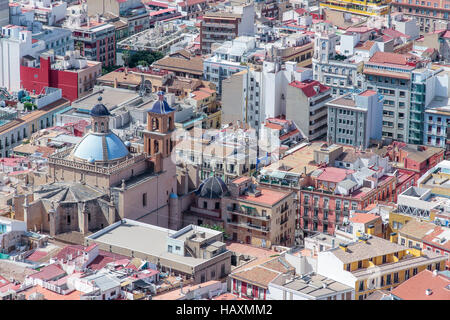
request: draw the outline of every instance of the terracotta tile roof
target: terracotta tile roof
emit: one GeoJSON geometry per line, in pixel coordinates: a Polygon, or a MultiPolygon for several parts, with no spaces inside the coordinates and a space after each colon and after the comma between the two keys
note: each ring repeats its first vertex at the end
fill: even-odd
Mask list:
{"type": "Polygon", "coordinates": [[[55,264],[50,264],[50,265],[43,267],[40,271],[29,276],[31,278],[40,279],[46,281],[51,280],[55,278],[64,274],[65,274],[65,271],[55,264]]]}
{"type": "Polygon", "coordinates": [[[406,66],[408,64],[408,60],[412,58],[413,56],[409,54],[402,54],[387,52],[376,52],[369,60],[369,62],[380,63],[385,63],[389,64],[402,65],[406,66]]]}
{"type": "Polygon", "coordinates": [[[434,275],[432,271],[424,270],[401,284],[399,286],[392,290],[392,294],[404,300],[450,300],[450,279],[440,274],[434,275]],[[426,294],[427,289],[431,290],[431,295],[426,294]]]}
{"type": "Polygon", "coordinates": [[[250,269],[231,274],[231,277],[248,283],[254,284],[260,287],[268,289],[268,284],[274,280],[281,273],[257,266],[250,269]]]}
{"type": "Polygon", "coordinates": [[[188,60],[184,58],[170,57],[165,57],[153,63],[153,67],[175,71],[191,73],[197,75],[203,75],[203,59],[199,57],[195,57],[188,60]]]}
{"type": "Polygon", "coordinates": [[[249,201],[255,203],[257,203],[263,205],[273,206],[274,205],[283,199],[287,198],[291,193],[292,192],[285,192],[270,190],[272,189],[258,188],[260,189],[257,189],[261,191],[261,195],[257,196],[249,195],[243,195],[238,197],[239,201],[249,201]]]}
{"type": "Polygon", "coordinates": [[[281,274],[294,271],[294,268],[282,258],[276,257],[265,262],[255,266],[246,268],[242,270],[235,272],[230,275],[233,278],[262,287],[268,289],[268,284],[281,274]],[[283,262],[280,262],[281,258],[283,262]]]}
{"type": "Polygon", "coordinates": [[[327,167],[320,170],[323,170],[321,174],[317,177],[317,180],[332,182],[337,183],[343,180],[347,177],[347,175],[354,173],[354,170],[350,170],[346,169],[331,167],[327,167]]]}
{"type": "Polygon", "coordinates": [[[231,181],[231,182],[235,184],[239,184],[252,178],[248,177],[249,176],[243,176],[238,178],[237,178],[231,181]]]}
{"type": "Polygon", "coordinates": [[[273,123],[267,122],[266,121],[265,127],[272,129],[279,130],[281,130],[283,127],[281,125],[273,123]]]}
{"type": "Polygon", "coordinates": [[[393,29],[389,28],[387,29],[382,30],[382,33],[395,38],[399,38],[401,37],[409,39],[411,37],[403,33],[393,29]]]}
{"type": "Polygon", "coordinates": [[[409,237],[411,237],[417,240],[422,240],[423,237],[428,233],[435,229],[437,226],[431,223],[424,222],[413,219],[408,222],[400,229],[399,230],[399,234],[409,237]]]}
{"type": "Polygon", "coordinates": [[[279,137],[280,140],[283,140],[288,138],[296,134],[300,133],[301,132],[297,129],[295,129],[279,137]]]}
{"type": "Polygon", "coordinates": [[[335,248],[328,251],[337,257],[342,263],[348,263],[368,259],[372,257],[381,256],[392,253],[401,251],[405,249],[405,247],[400,245],[378,237],[374,236],[365,242],[357,242],[349,243],[347,253],[340,248],[335,248]]]}
{"type": "Polygon", "coordinates": [[[316,94],[322,93],[328,90],[330,90],[330,88],[322,84],[318,81],[314,80],[307,80],[302,82],[298,81],[294,81],[289,84],[290,86],[298,88],[302,90],[304,94],[308,97],[312,97],[318,95],[316,94]]]}
{"type": "Polygon", "coordinates": [[[349,218],[349,222],[350,221],[354,223],[361,223],[365,224],[376,220],[381,220],[381,217],[377,215],[373,214],[365,213],[354,213],[352,217],[349,218]]]}
{"type": "Polygon", "coordinates": [[[66,295],[59,294],[55,292],[48,290],[38,285],[33,287],[21,292],[21,293],[25,294],[26,299],[28,300],[31,294],[35,293],[36,292],[43,294],[45,300],[80,300],[81,292],[76,290],[66,295]]]}
{"type": "Polygon", "coordinates": [[[450,228],[435,226],[434,231],[425,235],[423,238],[423,241],[432,245],[440,247],[449,251],[450,251],[450,228]]]}
{"type": "Polygon", "coordinates": [[[211,299],[214,300],[245,300],[245,299],[238,297],[231,293],[226,293],[222,294],[211,299]]]}
{"type": "Polygon", "coordinates": [[[372,48],[375,43],[375,41],[371,41],[369,40],[363,43],[358,43],[357,47],[356,45],[355,48],[355,49],[368,51],[372,48]]]}

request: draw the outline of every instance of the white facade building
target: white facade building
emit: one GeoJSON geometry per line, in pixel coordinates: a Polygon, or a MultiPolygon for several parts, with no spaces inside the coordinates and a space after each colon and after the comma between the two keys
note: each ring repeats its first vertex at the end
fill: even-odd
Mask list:
{"type": "Polygon", "coordinates": [[[21,60],[26,54],[36,58],[39,53],[45,50],[45,45],[44,41],[37,41],[33,43],[32,38],[32,34],[30,31],[26,31],[24,27],[13,26],[2,27],[2,34],[3,38],[0,39],[0,61],[3,61],[0,65],[0,87],[4,87],[11,91],[16,91],[20,90],[20,70],[21,60]]]}

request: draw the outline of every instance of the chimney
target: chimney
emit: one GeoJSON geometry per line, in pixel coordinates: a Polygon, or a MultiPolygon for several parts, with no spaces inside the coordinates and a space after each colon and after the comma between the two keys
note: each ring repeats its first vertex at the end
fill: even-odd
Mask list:
{"type": "Polygon", "coordinates": [[[430,289],[426,289],[425,294],[428,296],[432,294],[432,290],[430,289]]]}
{"type": "Polygon", "coordinates": [[[396,243],[398,242],[398,238],[397,233],[393,232],[395,233],[391,233],[390,236],[390,240],[392,243],[396,243]]]}
{"type": "Polygon", "coordinates": [[[374,235],[374,225],[372,224],[368,226],[367,229],[367,233],[372,236],[374,235]]]}
{"type": "Polygon", "coordinates": [[[438,271],[436,268],[433,272],[433,277],[437,276],[438,275],[438,271]]]}
{"type": "Polygon", "coordinates": [[[339,246],[339,248],[345,252],[346,252],[348,251],[347,244],[343,243],[340,243],[339,246]]]}

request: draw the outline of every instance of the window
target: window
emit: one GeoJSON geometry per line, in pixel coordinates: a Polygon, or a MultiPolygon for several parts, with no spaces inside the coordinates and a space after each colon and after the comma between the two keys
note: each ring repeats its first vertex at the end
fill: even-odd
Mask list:
{"type": "Polygon", "coordinates": [[[70,225],[71,223],[71,217],[69,214],[67,217],[67,224],[70,225]]]}
{"type": "Polygon", "coordinates": [[[398,272],[394,273],[394,283],[398,283],[399,281],[398,272]]]}
{"type": "Polygon", "coordinates": [[[413,276],[417,274],[418,272],[418,268],[414,268],[413,271],[413,276]]]}
{"type": "Polygon", "coordinates": [[[405,271],[405,280],[408,280],[410,276],[410,270],[408,269],[406,270],[405,271]]]}
{"type": "Polygon", "coordinates": [[[214,279],[215,277],[215,270],[212,270],[211,273],[211,279],[214,279]]]}
{"type": "Polygon", "coordinates": [[[440,263],[436,263],[435,265],[435,269],[438,271],[440,271],[440,263]]]}
{"type": "Polygon", "coordinates": [[[215,209],[218,210],[220,209],[220,202],[216,202],[215,205],[215,209]]]}
{"type": "Polygon", "coordinates": [[[385,255],[383,255],[382,259],[382,263],[386,263],[387,261],[387,256],[385,255]]]}
{"type": "Polygon", "coordinates": [[[174,248],[170,245],[168,245],[168,252],[171,253],[172,253],[173,249],[174,248]]]}
{"type": "Polygon", "coordinates": [[[391,285],[391,275],[390,274],[386,276],[386,285],[391,285]]]}
{"type": "Polygon", "coordinates": [[[147,204],[147,193],[144,193],[142,197],[142,202],[144,208],[147,204]]]}
{"type": "Polygon", "coordinates": [[[351,270],[351,264],[347,264],[346,266],[346,270],[349,271],[351,270]]]}
{"type": "Polygon", "coordinates": [[[362,267],[362,261],[358,261],[358,269],[361,269],[362,267]]]}
{"type": "Polygon", "coordinates": [[[381,276],[380,281],[380,287],[383,287],[385,285],[384,280],[384,276],[381,276]]]}
{"type": "Polygon", "coordinates": [[[203,203],[203,208],[206,209],[207,209],[207,203],[205,200],[203,203]]]}

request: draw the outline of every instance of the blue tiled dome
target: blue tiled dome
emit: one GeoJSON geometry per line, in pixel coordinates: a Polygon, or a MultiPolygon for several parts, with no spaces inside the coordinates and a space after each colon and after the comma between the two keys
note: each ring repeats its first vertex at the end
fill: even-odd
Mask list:
{"type": "MultiPolygon", "coordinates": [[[[163,99],[158,100],[153,104],[152,108],[147,110],[149,112],[161,114],[167,114],[172,112],[176,110],[172,108],[171,108],[165,99],[161,98],[163,99]]],[[[162,92],[158,92],[158,96],[161,97],[165,96],[164,95],[164,93],[162,92]]]]}
{"type": "Polygon", "coordinates": [[[77,158],[85,160],[91,163],[93,158],[95,162],[96,161],[110,161],[120,159],[126,157],[129,153],[128,149],[122,141],[118,136],[111,132],[107,134],[97,134],[91,132],[86,135],[75,147],[72,154],[77,158]],[[103,151],[106,147],[106,157],[105,159],[103,151]]]}
{"type": "Polygon", "coordinates": [[[228,189],[225,183],[220,177],[216,177],[214,176],[215,177],[210,177],[203,181],[195,192],[198,196],[203,197],[201,198],[217,199],[221,198],[229,193],[228,189]]]}
{"type": "Polygon", "coordinates": [[[98,99],[99,103],[94,106],[91,110],[90,112],[90,116],[96,117],[101,116],[110,116],[110,114],[107,108],[101,103],[102,98],[101,95],[98,99]]]}

